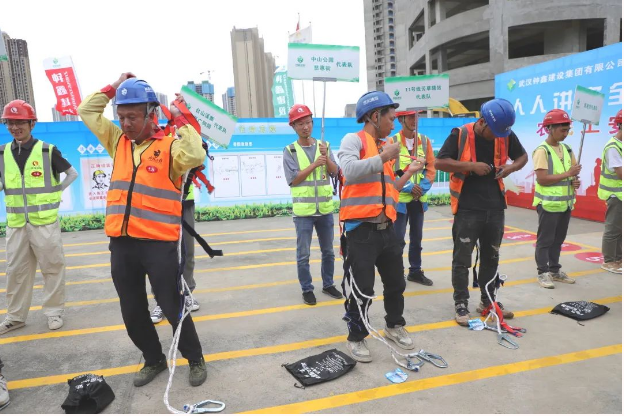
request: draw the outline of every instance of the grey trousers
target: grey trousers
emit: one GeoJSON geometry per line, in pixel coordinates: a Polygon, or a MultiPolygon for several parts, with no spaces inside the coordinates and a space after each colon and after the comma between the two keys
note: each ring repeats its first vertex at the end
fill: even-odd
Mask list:
{"type": "MultiPolygon", "coordinates": [[[[183,238],[185,257],[183,276],[191,292],[195,289],[196,283],[194,279],[195,255],[195,240],[185,229],[183,233],[183,238]]],[[[183,203],[183,218],[190,226],[194,228],[194,224],[195,204],[187,204],[183,203]]]]}
{"type": "Polygon", "coordinates": [[[607,209],[605,219],[605,229],[602,241],[602,252],[604,259],[604,263],[609,263],[622,260],[622,201],[616,197],[612,197],[607,200],[607,209]]]}
{"type": "Polygon", "coordinates": [[[561,251],[561,247],[566,238],[571,215],[571,209],[564,212],[549,212],[543,209],[540,203],[537,207],[537,211],[539,218],[535,256],[537,266],[538,274],[547,272],[558,273],[562,267],[559,261],[561,251]]]}

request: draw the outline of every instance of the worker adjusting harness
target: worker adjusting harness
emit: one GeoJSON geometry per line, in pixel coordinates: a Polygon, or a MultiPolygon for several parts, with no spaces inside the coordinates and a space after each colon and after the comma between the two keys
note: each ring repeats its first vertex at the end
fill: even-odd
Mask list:
{"type": "Polygon", "coordinates": [[[503,286],[508,276],[497,272],[495,275],[486,285],[486,290],[490,303],[490,305],[482,311],[482,316],[486,317],[483,322],[484,328],[498,333],[498,343],[502,346],[511,349],[518,349],[520,346],[507,335],[510,334],[516,337],[522,337],[523,333],[526,333],[526,329],[518,327],[514,327],[507,324],[504,320],[502,311],[497,301],[498,292],[501,286],[503,286]],[[488,286],[494,285],[494,298],[493,300],[488,287],[488,286]],[[488,326],[488,320],[495,322],[495,326],[488,326]]]}
{"type": "MultiPolygon", "coordinates": [[[[223,411],[226,408],[223,402],[212,400],[206,400],[193,404],[185,404],[183,407],[184,411],[180,411],[169,404],[169,392],[173,382],[173,378],[176,367],[176,359],[183,321],[192,312],[185,301],[185,297],[189,296],[192,302],[194,300],[191,292],[183,276],[184,264],[184,260],[182,256],[182,243],[183,229],[186,229],[198,242],[211,258],[215,256],[223,256],[222,250],[213,250],[208,244],[190,225],[183,221],[183,226],[180,230],[177,247],[179,269],[178,274],[178,289],[180,296],[181,310],[179,316],[179,323],[174,334],[172,343],[168,352],[167,357],[169,376],[163,399],[165,405],[170,412],[174,414],[192,414],[215,413],[223,411]],[[207,405],[214,405],[217,407],[204,407],[207,405]]],[[[181,105],[175,100],[174,104],[191,123],[198,133],[200,130],[196,120],[185,106],[181,105]]],[[[189,170],[183,177],[182,184],[186,183],[190,173],[189,170]]],[[[181,191],[181,201],[184,197],[184,193],[181,191]]]]}

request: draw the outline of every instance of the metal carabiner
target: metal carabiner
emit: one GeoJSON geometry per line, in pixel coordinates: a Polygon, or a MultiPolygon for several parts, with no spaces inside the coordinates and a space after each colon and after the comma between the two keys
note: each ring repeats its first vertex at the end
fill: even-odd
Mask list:
{"type": "Polygon", "coordinates": [[[498,337],[498,344],[506,348],[510,349],[514,349],[514,350],[519,348],[518,344],[511,340],[507,334],[499,334],[498,337]],[[505,344],[508,343],[509,345],[505,344]]]}
{"type": "Polygon", "coordinates": [[[448,364],[441,356],[427,352],[421,349],[416,355],[421,359],[426,361],[439,368],[447,368],[448,364]]]}
{"type": "Polygon", "coordinates": [[[223,411],[225,409],[225,405],[223,402],[210,400],[205,400],[198,403],[191,405],[186,403],[183,407],[183,409],[186,413],[193,414],[215,413],[223,411]],[[207,408],[203,406],[210,404],[218,405],[220,407],[213,407],[207,408]]]}
{"type": "Polygon", "coordinates": [[[392,353],[393,358],[398,365],[411,371],[419,372],[421,368],[425,363],[422,359],[415,363],[410,359],[417,358],[417,354],[410,354],[404,357],[406,362],[402,362],[401,360],[397,359],[396,354],[392,353]]]}

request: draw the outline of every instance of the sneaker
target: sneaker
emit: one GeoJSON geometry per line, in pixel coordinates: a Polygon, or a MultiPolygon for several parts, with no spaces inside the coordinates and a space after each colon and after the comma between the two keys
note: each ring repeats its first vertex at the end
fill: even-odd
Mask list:
{"type": "Polygon", "coordinates": [[[386,337],[387,338],[393,341],[397,344],[402,348],[407,350],[411,350],[415,348],[415,345],[409,334],[403,325],[395,328],[390,328],[386,325],[384,332],[386,337]]]}
{"type": "Polygon", "coordinates": [[[50,330],[55,330],[60,329],[63,325],[63,319],[59,316],[49,316],[48,319],[48,326],[50,330]]]}
{"type": "Polygon", "coordinates": [[[194,312],[200,309],[200,306],[196,299],[186,295],[185,300],[185,307],[191,311],[192,312],[194,312]]]}
{"type": "Polygon", "coordinates": [[[551,275],[548,271],[544,273],[540,273],[537,278],[539,285],[544,288],[550,289],[554,289],[554,284],[553,284],[551,275]]]}
{"type": "Polygon", "coordinates": [[[611,262],[607,263],[602,263],[601,268],[611,273],[618,274],[622,274],[622,272],[621,263],[615,262],[611,262]]]}
{"type": "Polygon", "coordinates": [[[167,362],[164,357],[160,362],[150,366],[144,365],[144,367],[136,373],[133,382],[135,387],[140,387],[145,385],[153,381],[158,374],[167,369],[167,362]]]}
{"type": "Polygon", "coordinates": [[[333,298],[338,299],[342,299],[343,297],[342,293],[341,293],[337,290],[335,286],[332,285],[331,287],[325,288],[322,289],[322,293],[323,293],[333,298]]]}
{"type": "Polygon", "coordinates": [[[156,324],[162,321],[164,317],[164,315],[160,306],[156,305],[150,316],[151,319],[154,324],[156,324]]]}
{"type": "Polygon", "coordinates": [[[302,296],[303,296],[304,303],[307,305],[316,305],[316,298],[313,292],[311,291],[309,292],[303,292],[302,296]]]}
{"type": "Polygon", "coordinates": [[[189,381],[191,385],[195,387],[203,384],[207,378],[207,370],[204,358],[202,357],[200,361],[189,361],[189,370],[190,368],[189,377],[189,381]]]}
{"type": "Polygon", "coordinates": [[[11,321],[7,318],[5,318],[3,322],[0,325],[0,335],[8,332],[22,327],[25,326],[25,322],[11,321]]]}
{"type": "Polygon", "coordinates": [[[366,339],[358,342],[351,341],[347,341],[347,348],[352,358],[357,361],[367,363],[372,361],[372,357],[369,350],[367,346],[366,339]]]}
{"type": "Polygon", "coordinates": [[[469,326],[468,321],[470,320],[470,316],[469,312],[467,308],[467,304],[463,303],[458,303],[456,304],[455,305],[455,313],[456,311],[455,319],[458,324],[462,326],[469,326]]]}
{"type": "MultiPolygon", "coordinates": [[[[511,311],[505,310],[501,302],[497,302],[497,303],[503,314],[503,318],[506,319],[513,319],[515,314],[511,311]]],[[[488,307],[483,303],[482,301],[476,309],[476,312],[480,314],[488,307]]]]}
{"type": "Polygon", "coordinates": [[[556,281],[564,283],[573,284],[575,283],[575,279],[570,277],[564,272],[561,272],[561,271],[557,273],[551,272],[551,277],[553,281],[556,281]]]}
{"type": "Polygon", "coordinates": [[[415,272],[410,272],[407,277],[407,280],[427,286],[431,286],[433,285],[433,281],[425,276],[424,272],[422,269],[415,272]]]}
{"type": "Polygon", "coordinates": [[[9,392],[7,386],[7,382],[6,378],[2,375],[0,373],[0,410],[1,410],[5,408],[9,405],[10,401],[9,392]]]}

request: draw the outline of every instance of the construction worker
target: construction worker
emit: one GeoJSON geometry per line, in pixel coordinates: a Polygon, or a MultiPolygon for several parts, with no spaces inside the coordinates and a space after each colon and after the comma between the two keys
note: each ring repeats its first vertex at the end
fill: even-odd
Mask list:
{"type": "Polygon", "coordinates": [[[134,376],[134,385],[138,387],[148,383],[168,367],[155,327],[150,320],[145,281],[148,276],[157,302],[162,308],[174,332],[179,324],[183,325],[180,333],[179,350],[189,362],[189,381],[192,386],[201,385],[206,379],[207,374],[201,346],[190,313],[183,321],[179,322],[183,299],[178,289],[181,283],[179,276],[178,244],[182,219],[182,177],[187,170],[201,164],[206,156],[201,144],[201,138],[173,103],[171,109],[180,139],[165,134],[151,118],[159,106],[155,93],[145,81],[136,79],[133,73],[126,72],[111,84],[85,98],[78,109],[80,117],[106,149],[113,160],[113,171],[107,198],[105,233],[110,237],[111,275],[120,300],[121,312],[129,337],[143,353],[146,365],[134,376]],[[114,96],[121,129],[103,116],[104,109],[114,96]]]}
{"type": "Polygon", "coordinates": [[[533,151],[533,162],[535,174],[535,188],[533,204],[536,208],[539,218],[535,256],[538,272],[538,283],[542,288],[554,289],[553,281],[572,284],[576,281],[562,271],[559,262],[561,247],[567,235],[567,231],[575,201],[575,191],[581,185],[578,176],[582,168],[577,163],[571,147],[562,142],[568,137],[571,126],[571,119],[565,111],[560,109],[554,109],[547,113],[543,121],[543,127],[548,133],[548,137],[533,151]]]}
{"type": "Polygon", "coordinates": [[[399,203],[397,207],[397,218],[394,224],[395,230],[403,250],[406,244],[405,239],[406,230],[408,221],[410,226],[410,241],[408,255],[410,265],[407,280],[429,286],[433,285],[433,281],[425,276],[422,266],[422,236],[424,221],[424,213],[428,208],[426,194],[432,186],[436,172],[434,166],[435,159],[430,139],[421,133],[417,133],[418,125],[418,116],[416,111],[400,111],[395,113],[403,129],[394,136],[394,142],[401,143],[400,158],[396,159],[395,171],[400,171],[412,162],[409,156],[415,156],[426,159],[425,170],[411,177],[399,194],[399,203]]]}
{"type": "MultiPolygon", "coordinates": [[[[507,207],[503,179],[513,172],[519,170],[527,163],[528,155],[511,128],[515,121],[515,112],[512,104],[503,99],[494,99],[484,103],[481,107],[480,118],[475,122],[453,129],[438,154],[435,163],[436,169],[450,173],[450,186],[451,206],[454,219],[452,234],[454,242],[452,266],[452,282],[454,290],[455,318],[459,325],[468,326],[469,270],[471,266],[473,250],[477,241],[481,252],[478,279],[481,291],[481,303],[476,310],[479,314],[490,305],[485,285],[498,273],[499,251],[504,231],[505,216],[504,211],[507,207]],[[512,164],[507,163],[509,159],[513,160],[512,164]]],[[[513,312],[507,310],[499,303],[505,319],[513,319],[513,312]]],[[[490,285],[492,292],[495,285],[490,285]]]]}
{"type": "Polygon", "coordinates": [[[341,197],[340,220],[344,222],[345,233],[341,238],[341,249],[345,260],[344,264],[345,274],[342,285],[346,299],[345,304],[346,313],[344,317],[348,327],[347,349],[354,359],[361,362],[371,362],[372,358],[365,339],[370,334],[362,317],[367,316],[371,301],[370,297],[374,296],[375,270],[376,266],[383,284],[384,306],[386,313],[385,336],[404,349],[414,349],[414,344],[405,327],[406,322],[403,316],[405,281],[403,275],[402,248],[393,226],[400,191],[413,174],[424,167],[424,159],[412,162],[399,178],[395,177],[395,160],[399,157],[401,144],[387,137],[393,129],[396,105],[385,92],[371,91],[361,96],[356,105],[357,122],[365,125],[359,133],[349,133],[343,139],[337,156],[343,173],[344,184],[341,197]],[[362,302],[362,306],[358,306],[358,300],[362,302]]]}
{"type": "Polygon", "coordinates": [[[39,263],[44,282],[43,314],[47,316],[49,330],[57,330],[63,326],[62,316],[65,298],[65,262],[58,213],[62,192],[78,177],[78,173],[55,146],[36,139],[31,135],[37,120],[34,108],[23,100],[13,100],[5,106],[1,117],[13,139],[11,143],[0,146],[0,189],[4,188],[7,217],[6,239],[7,283],[6,293],[7,301],[7,316],[0,325],[0,335],[24,326],[31,304],[36,268],[39,263]],[[60,178],[61,172],[67,174],[61,183],[60,178]]]}
{"type": "Polygon", "coordinates": [[[309,262],[312,233],[315,228],[322,255],[321,273],[323,284],[322,293],[336,299],[342,299],[342,294],[335,288],[333,279],[335,259],[333,244],[334,239],[333,192],[330,176],[334,177],[339,170],[327,142],[317,140],[311,137],[313,126],[312,112],[306,105],[296,104],[289,110],[289,123],[298,136],[297,140],[284,148],[283,163],[286,180],[291,189],[293,201],[293,216],[297,237],[297,270],[304,303],[308,305],[315,305],[316,301],[309,262]]]}
{"type": "Polygon", "coordinates": [[[603,235],[602,244],[603,263],[601,268],[611,273],[622,274],[622,110],[619,110],[614,119],[618,129],[616,135],[609,140],[604,148],[602,156],[602,165],[598,193],[599,198],[606,201],[607,207],[605,219],[605,230],[603,235]]]}

